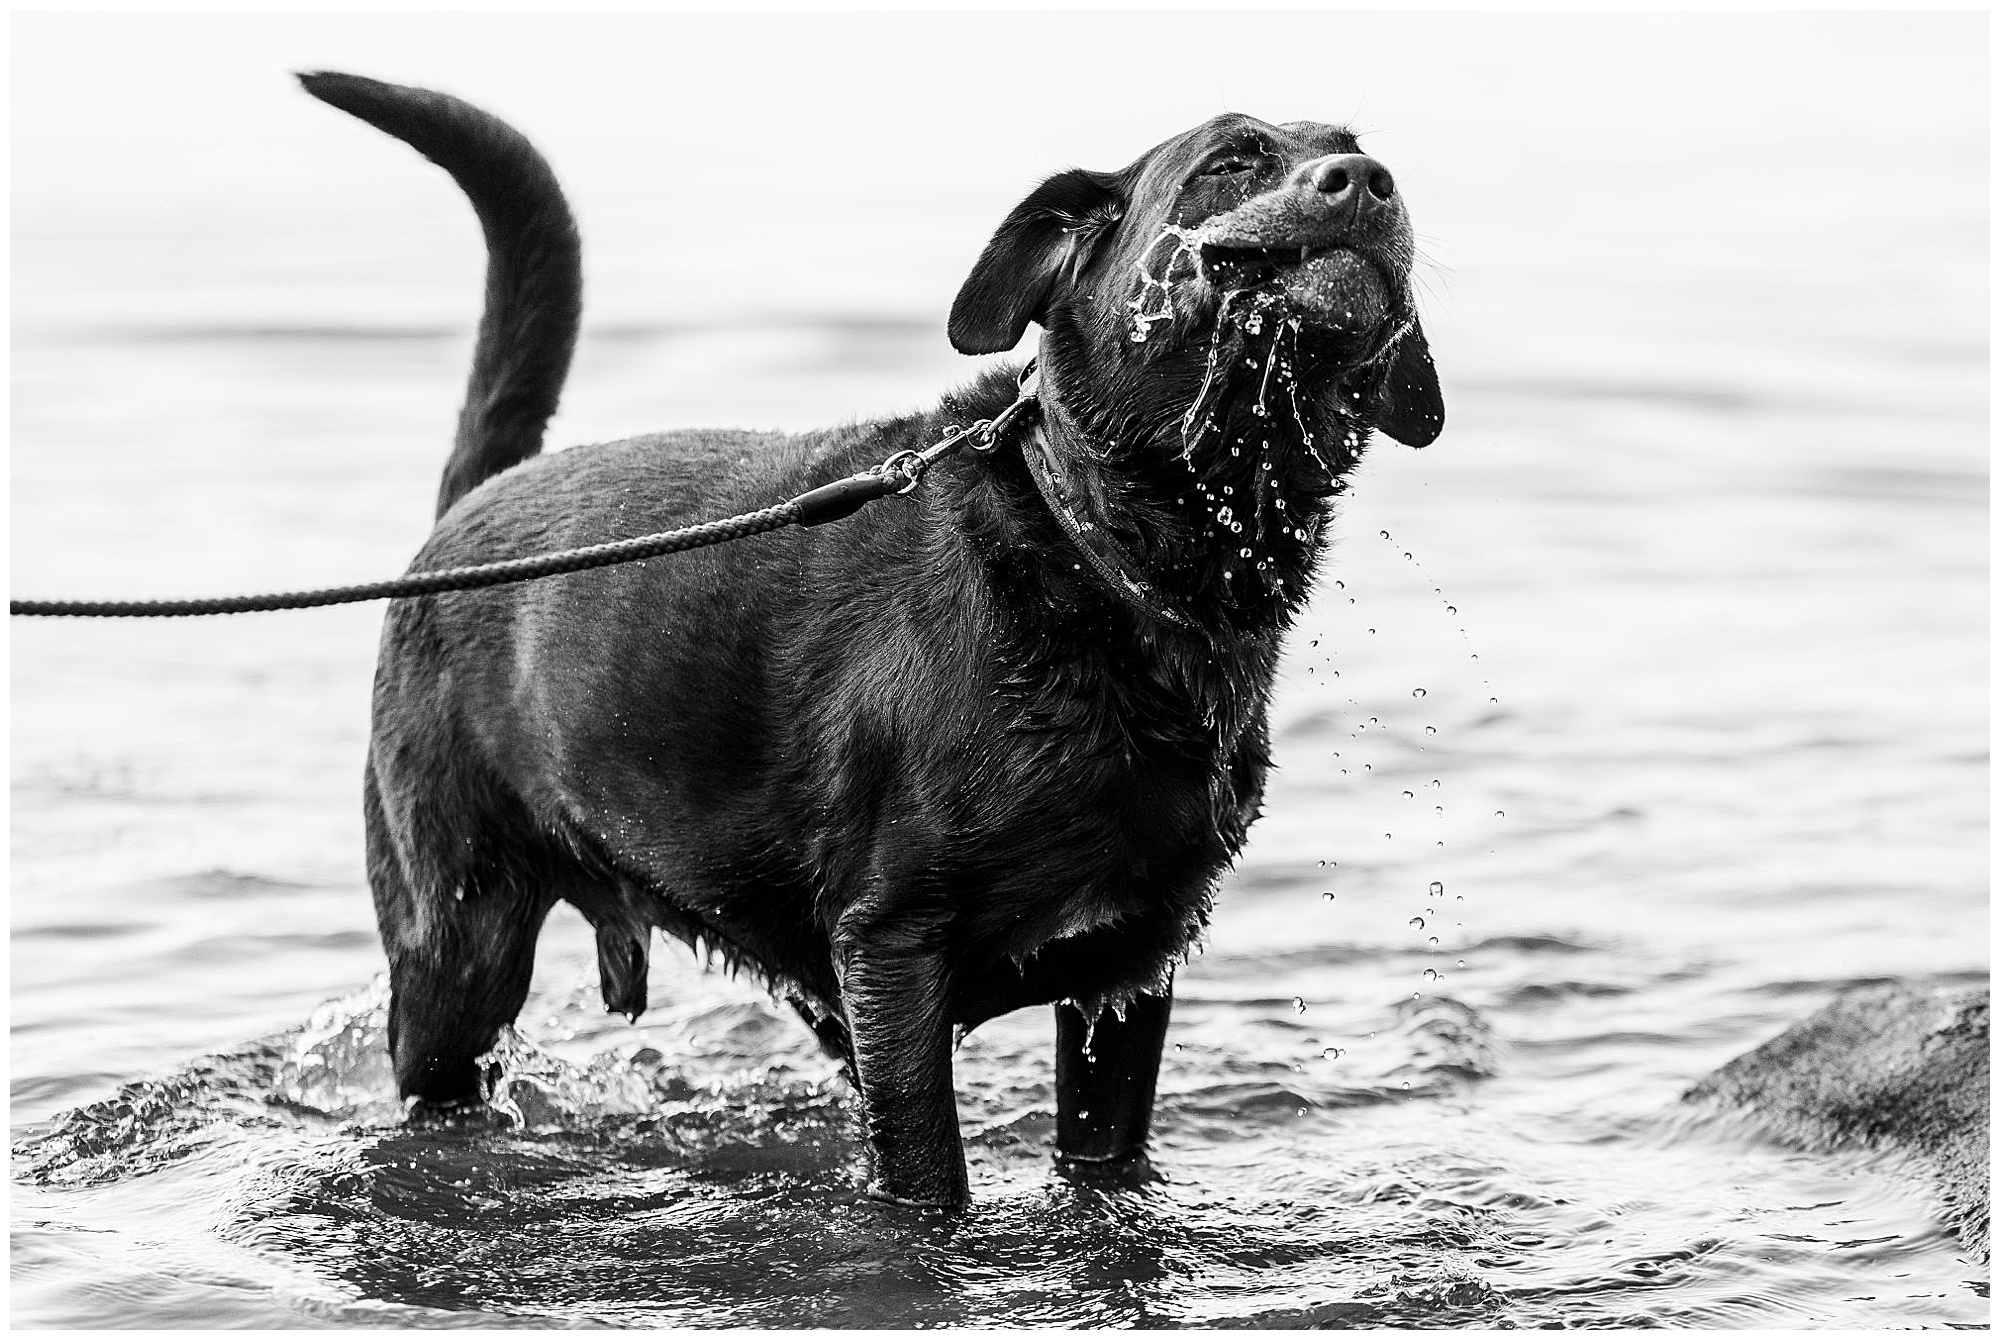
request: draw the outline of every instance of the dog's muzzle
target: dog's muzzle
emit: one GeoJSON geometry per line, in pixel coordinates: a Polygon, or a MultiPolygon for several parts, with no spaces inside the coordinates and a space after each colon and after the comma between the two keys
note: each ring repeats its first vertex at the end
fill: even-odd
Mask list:
{"type": "Polygon", "coordinates": [[[1409,223],[1392,175],[1376,160],[1362,154],[1334,154],[1299,165],[1282,184],[1209,221],[1196,234],[1202,276],[1223,291],[1269,287],[1283,296],[1292,311],[1328,333],[1360,336],[1377,330],[1387,318],[1401,279],[1392,279],[1380,257],[1409,254],[1409,223]]]}

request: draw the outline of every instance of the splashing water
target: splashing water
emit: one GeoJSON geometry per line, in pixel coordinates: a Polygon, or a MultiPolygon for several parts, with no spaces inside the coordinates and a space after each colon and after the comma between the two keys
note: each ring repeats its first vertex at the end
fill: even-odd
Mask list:
{"type": "Polygon", "coordinates": [[[1135,264],[1141,283],[1140,293],[1129,304],[1132,326],[1129,338],[1134,343],[1147,343],[1153,326],[1173,319],[1176,314],[1172,286],[1176,278],[1176,267],[1185,258],[1187,262],[1186,276],[1198,271],[1198,243],[1195,230],[1168,223],[1135,264]],[[1154,266],[1163,244],[1170,241],[1175,245],[1165,255],[1164,265],[1155,273],[1154,266]]]}

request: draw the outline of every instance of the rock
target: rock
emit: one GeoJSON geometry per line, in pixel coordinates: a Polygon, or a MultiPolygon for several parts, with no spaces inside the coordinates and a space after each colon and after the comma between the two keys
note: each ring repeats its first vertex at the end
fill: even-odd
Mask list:
{"type": "Polygon", "coordinates": [[[1726,1064],[1683,1096],[1750,1109],[1783,1141],[1808,1148],[1894,1147],[1912,1152],[1932,1167],[1945,1220],[1982,1262],[1989,1256],[1989,991],[1895,983],[1853,989],[1776,1038],[1726,1064]]]}

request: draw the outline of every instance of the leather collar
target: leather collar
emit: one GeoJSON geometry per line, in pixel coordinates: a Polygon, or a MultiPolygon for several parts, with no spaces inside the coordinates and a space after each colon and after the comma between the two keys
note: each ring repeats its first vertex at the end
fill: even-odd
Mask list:
{"type": "Polygon", "coordinates": [[[1144,564],[1108,528],[1105,493],[1091,463],[1103,458],[1066,410],[1046,357],[1037,360],[1039,414],[1021,439],[1022,456],[1044,501],[1103,585],[1130,607],[1157,623],[1194,631],[1198,625],[1174,599],[1149,580],[1144,564]]]}

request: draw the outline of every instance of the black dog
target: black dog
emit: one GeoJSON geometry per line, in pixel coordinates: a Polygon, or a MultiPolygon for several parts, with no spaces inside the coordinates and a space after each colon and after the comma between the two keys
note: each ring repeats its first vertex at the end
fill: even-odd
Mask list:
{"type": "MultiPolygon", "coordinates": [[[[955,300],[948,334],[965,354],[1010,350],[1032,321],[1042,326],[1038,393],[995,451],[945,459],[913,494],[832,525],[540,582],[397,602],[385,621],[366,792],[370,879],[393,977],[390,1038],[401,1092],[442,1108],[482,1100],[478,1059],[523,1004],[540,924],[556,899],[569,900],[595,925],[606,1006],[636,1015],[644,1006],[648,937],[655,926],[753,969],[797,1008],[858,1084],[875,1196],[908,1203],[957,1204],[968,1194],[950,1068],[955,1033],[1027,1004],[1057,1003],[1058,1155],[1087,1162],[1135,1158],[1144,1148],[1175,968],[1203,930],[1216,881],[1246,840],[1268,767],[1266,709],[1283,633],[1308,594],[1336,495],[1373,429],[1422,446],[1443,423],[1437,380],[1408,296],[1413,244],[1400,190],[1344,129],[1226,115],[1169,140],[1116,174],[1069,170],[1044,181],[999,227],[955,300]]],[[[762,507],[937,441],[947,426],[993,418],[1017,398],[1014,372],[992,371],[927,414],[806,435],[675,432],[538,457],[578,330],[581,273],[575,227],[546,163],[515,131],[453,98],[348,76],[306,75],[310,92],[408,142],[452,173],[478,210],[489,248],[487,306],[436,529],[413,566],[443,568],[621,538],[762,507]]]]}

